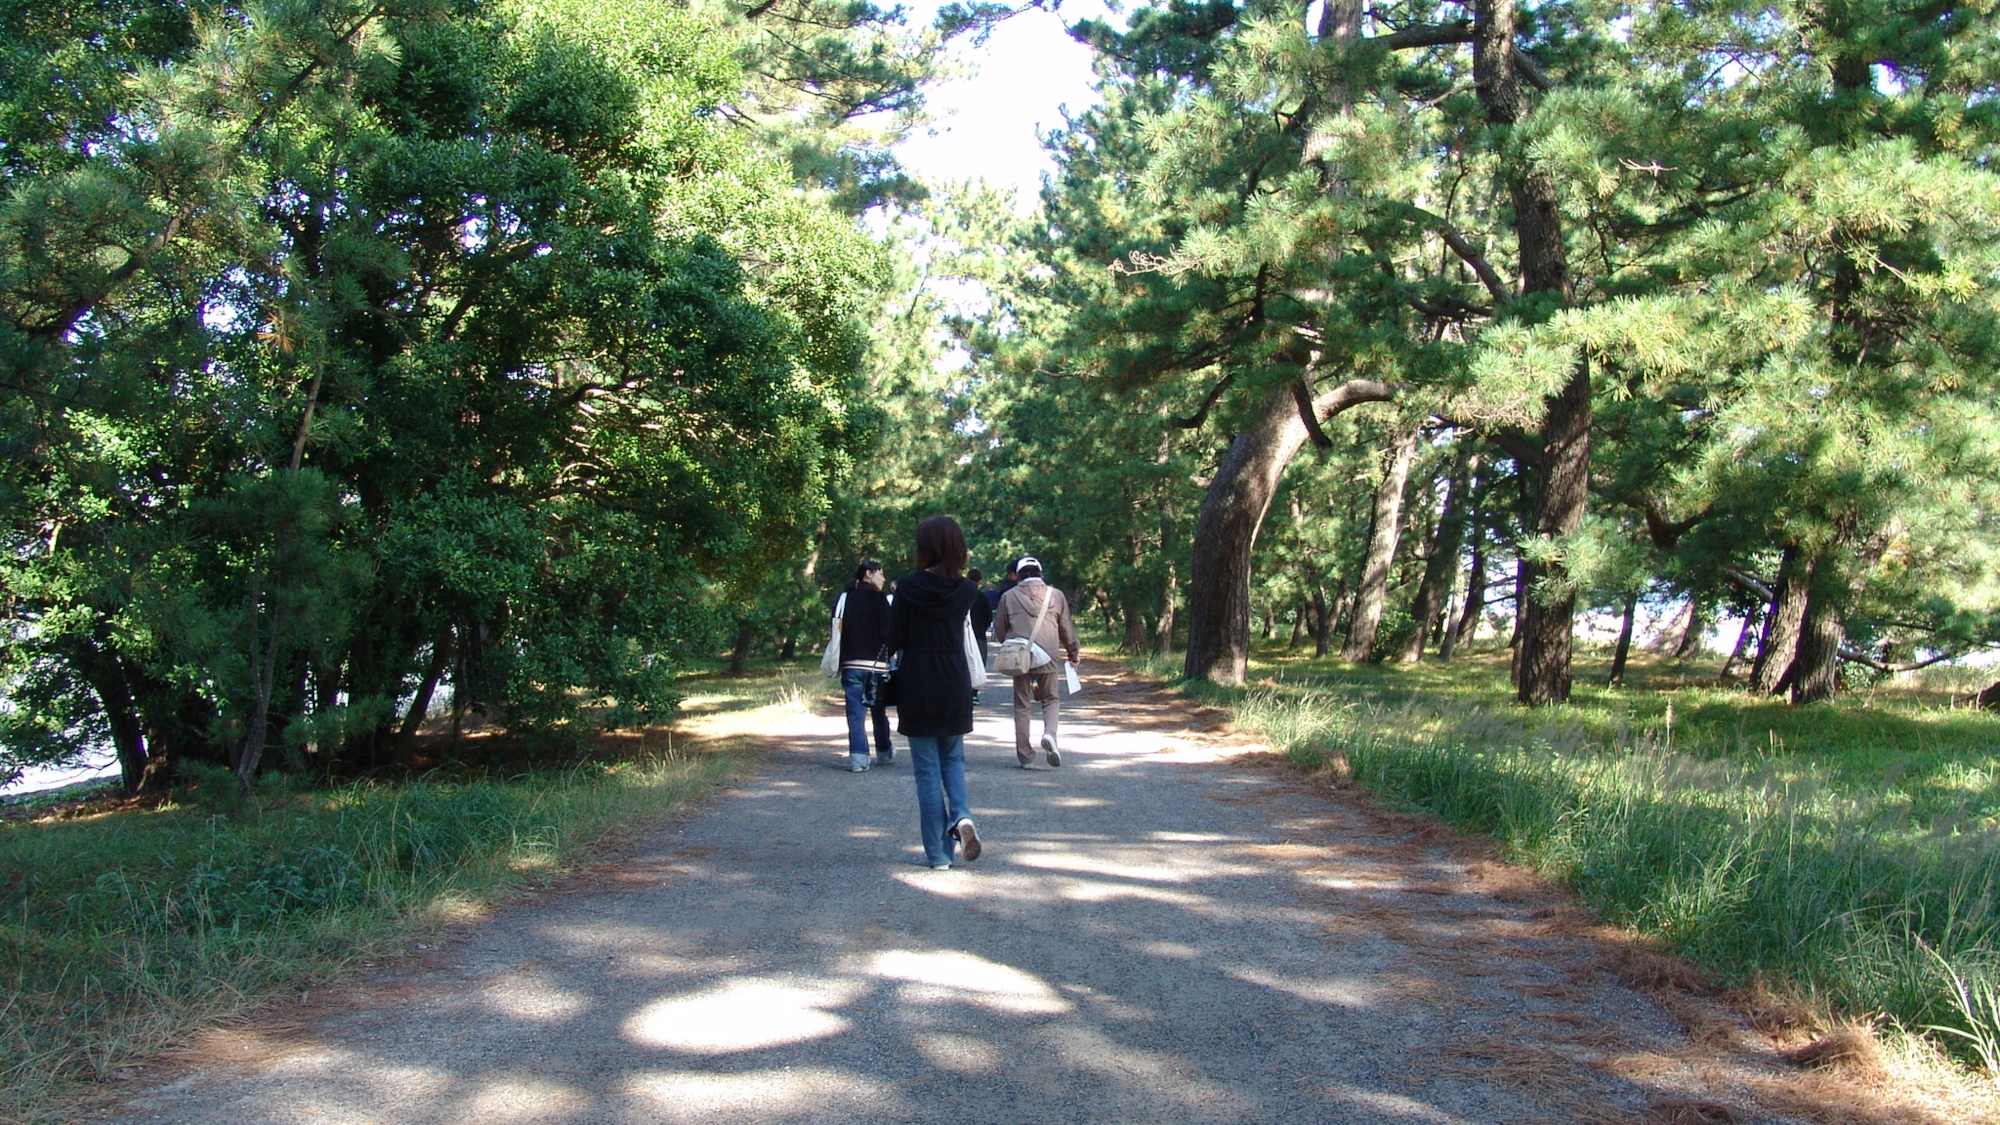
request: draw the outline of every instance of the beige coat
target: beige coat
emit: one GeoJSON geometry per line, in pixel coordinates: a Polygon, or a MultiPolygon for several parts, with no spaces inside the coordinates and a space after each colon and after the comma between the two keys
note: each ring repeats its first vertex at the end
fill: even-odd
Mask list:
{"type": "MultiPolygon", "coordinates": [[[[993,635],[996,641],[1004,643],[1008,639],[1027,636],[1043,606],[1044,591],[1052,600],[1039,631],[1032,640],[1051,655],[1062,655],[1072,662],[1076,661],[1079,646],[1069,605],[1064,594],[1039,578],[1022,581],[1000,597],[993,621],[993,635]]],[[[1052,663],[1035,668],[1036,672],[1052,671],[1056,666],[1052,663]]]]}

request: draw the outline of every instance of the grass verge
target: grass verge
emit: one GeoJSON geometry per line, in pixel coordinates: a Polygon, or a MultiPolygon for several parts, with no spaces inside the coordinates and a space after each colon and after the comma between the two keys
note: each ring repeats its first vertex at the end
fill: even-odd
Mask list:
{"type": "Polygon", "coordinates": [[[244,1012],[275,995],[322,984],[453,921],[469,918],[521,887],[556,877],[709,788],[732,772],[743,745],[731,733],[756,729],[759,711],[803,707],[808,676],[784,668],[747,677],[704,677],[697,737],[644,740],[615,760],[599,758],[501,780],[463,779],[311,787],[283,778],[268,779],[248,801],[236,801],[227,773],[194,773],[168,803],[66,819],[41,818],[0,823],[0,1120],[40,1122],[98,1081],[198,1026],[244,1012]]]}
{"type": "Polygon", "coordinates": [[[1617,691],[1581,687],[1571,706],[1530,713],[1507,703],[1505,666],[1490,658],[1443,666],[1358,668],[1326,662],[1272,660],[1253,665],[1249,690],[1185,683],[1188,693],[1232,708],[1238,722],[1308,769],[1334,769],[1387,799],[1498,840],[1510,855],[1567,883],[1604,919],[1665,941],[1725,986],[1762,985],[1831,1013],[1926,1037],[1991,1073],[2000,1062],[2000,760],[1993,716],[1947,709],[1923,697],[1876,693],[1797,711],[1659,674],[1654,682],[1617,691]]]}

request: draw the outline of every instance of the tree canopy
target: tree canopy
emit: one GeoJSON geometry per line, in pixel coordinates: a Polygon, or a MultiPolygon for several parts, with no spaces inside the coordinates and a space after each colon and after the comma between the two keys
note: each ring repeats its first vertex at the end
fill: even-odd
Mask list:
{"type": "Polygon", "coordinates": [[[7,630],[0,652],[0,772],[113,743],[133,788],[183,757],[261,768],[360,769],[403,746],[442,698],[557,746],[583,728],[666,714],[688,658],[768,642],[789,651],[860,557],[895,557],[918,516],[959,513],[985,560],[1032,548],[1130,650],[1183,651],[1188,675],[1239,682],[1257,629],[1352,660],[1445,658],[1485,630],[1510,637],[1522,703],[1565,699],[1578,614],[1682,603],[1690,639],[1724,611],[1744,618],[1746,682],[1809,704],[1851,677],[1953,658],[2000,641],[1994,568],[2000,182],[1994,172],[2000,44],[1990,9],[1893,0],[1752,4],[1164,0],[1070,32],[1097,52],[1101,99],[1047,139],[1059,169],[1027,218],[981,187],[917,184],[893,159],[950,42],[1012,14],[997,4],[949,5],[930,27],[863,0],[386,0],[105,3],[0,10],[0,503],[7,630]]]}

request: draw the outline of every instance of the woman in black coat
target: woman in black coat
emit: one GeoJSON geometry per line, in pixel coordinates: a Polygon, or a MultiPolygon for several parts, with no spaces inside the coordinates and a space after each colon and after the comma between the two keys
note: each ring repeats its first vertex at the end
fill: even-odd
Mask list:
{"type": "Polygon", "coordinates": [[[982,848],[969,809],[964,770],[964,737],[973,727],[972,686],[964,638],[969,609],[979,593],[976,585],[961,575],[969,554],[962,528],[951,518],[937,515],[922,522],[916,531],[916,571],[896,581],[890,621],[889,649],[901,656],[896,672],[898,728],[909,740],[926,862],[934,869],[950,868],[956,847],[967,862],[977,859],[982,848]]]}

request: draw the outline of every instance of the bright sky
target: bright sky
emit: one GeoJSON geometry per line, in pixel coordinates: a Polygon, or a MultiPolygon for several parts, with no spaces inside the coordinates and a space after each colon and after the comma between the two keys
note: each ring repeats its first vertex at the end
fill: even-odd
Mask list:
{"type": "MultiPolygon", "coordinates": [[[[975,73],[931,88],[927,99],[936,121],[896,148],[905,165],[924,179],[949,182],[980,178],[997,187],[1013,187],[1023,211],[1033,206],[1044,174],[1055,167],[1041,147],[1036,133],[1063,125],[1062,106],[1077,112],[1095,103],[1090,50],[1066,36],[1064,23],[1107,14],[1103,0],[1066,0],[1059,14],[1032,8],[1000,24],[981,48],[962,40],[954,46],[957,60],[975,73]]],[[[931,21],[941,0],[911,0],[909,17],[912,24],[931,21]]]]}

